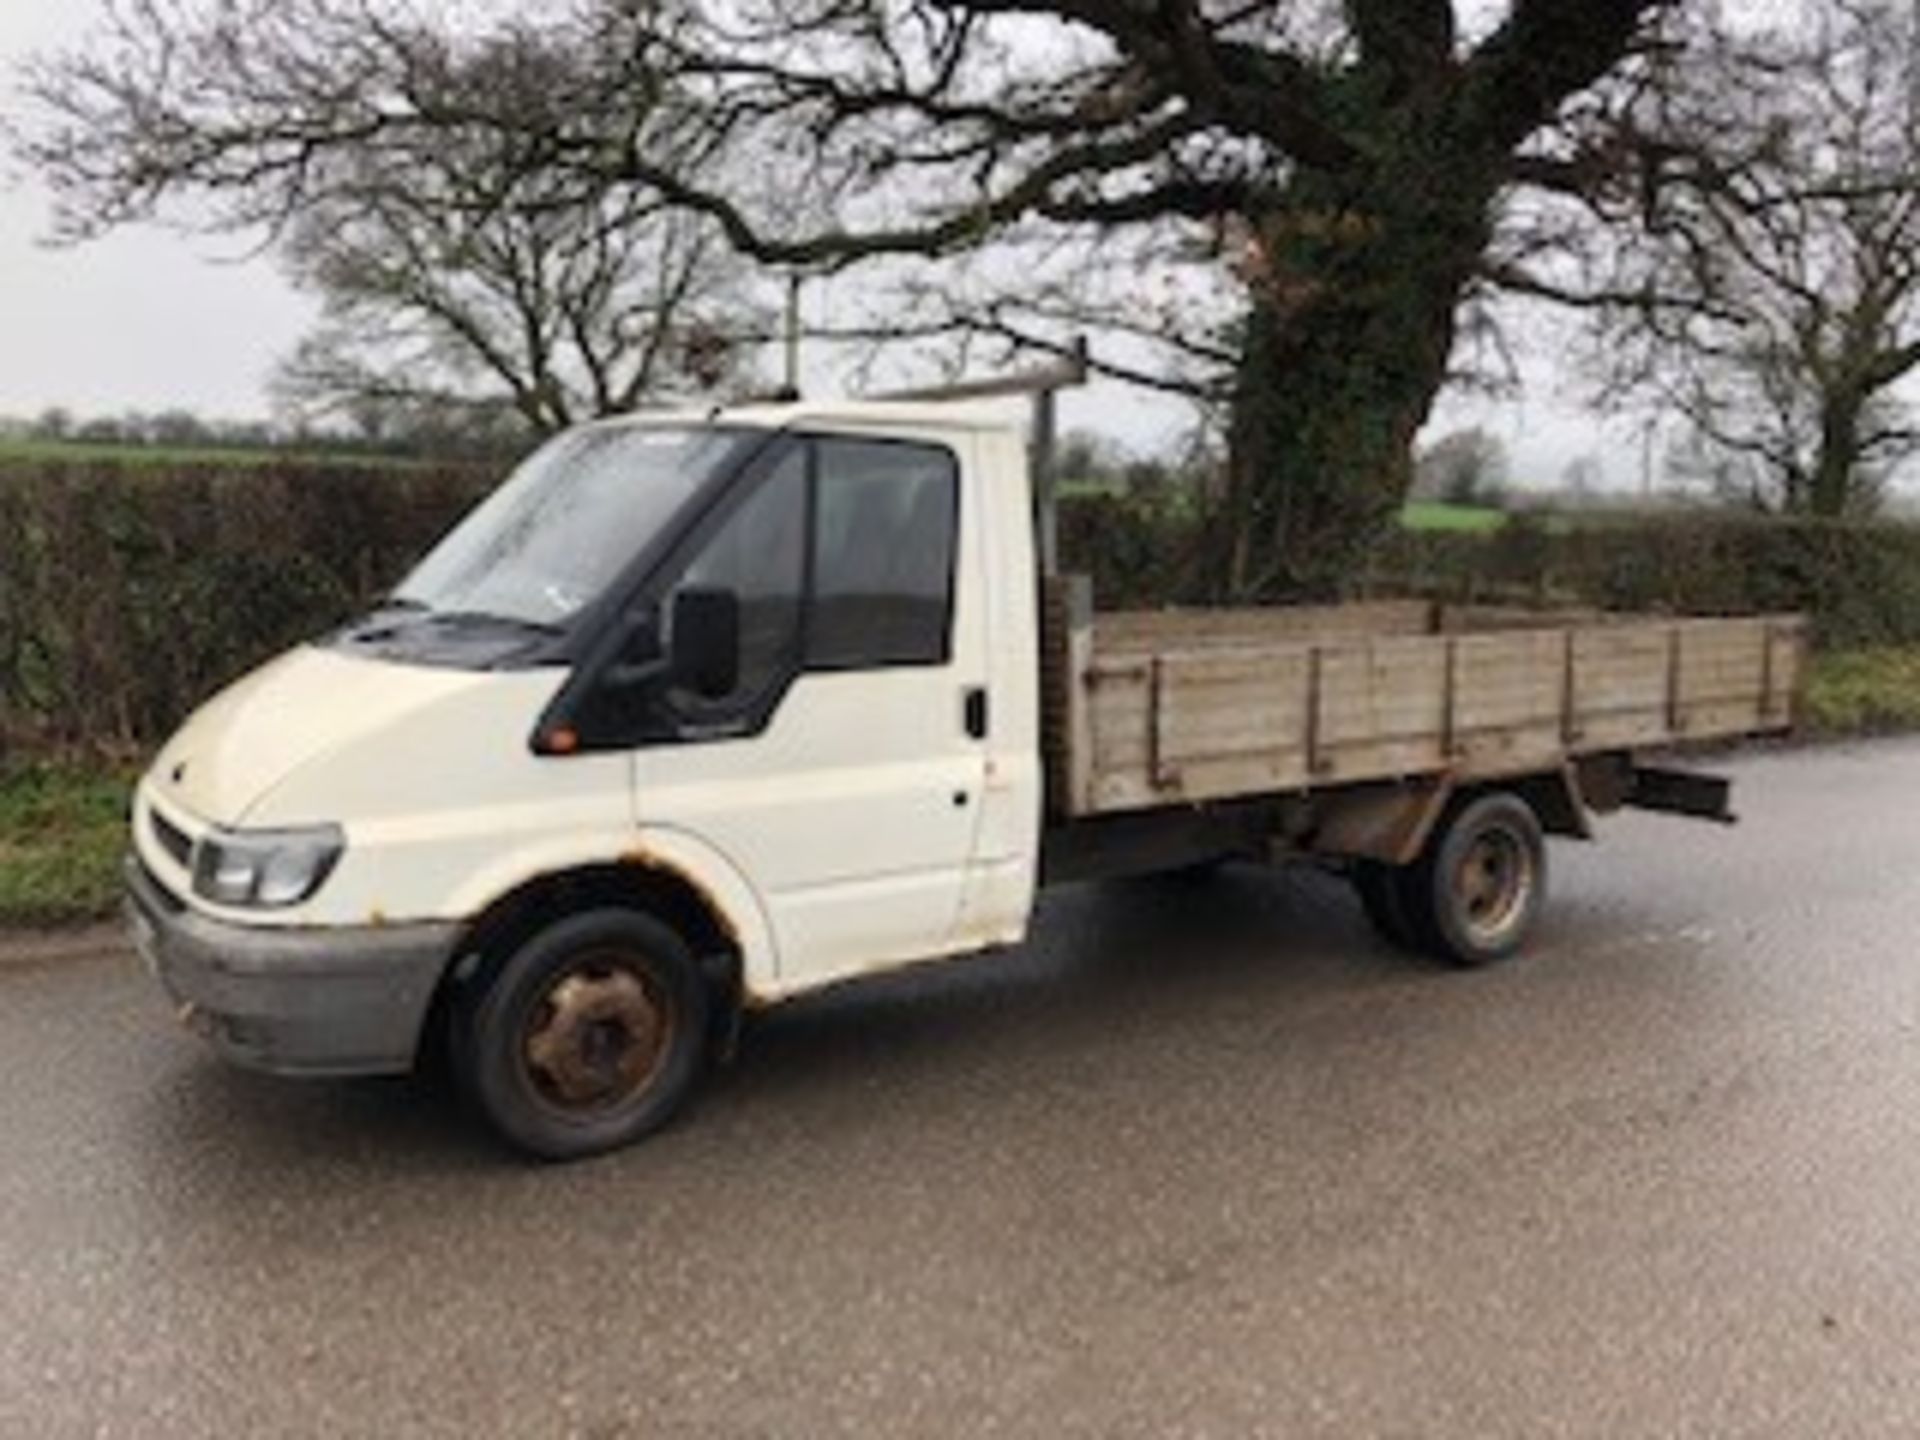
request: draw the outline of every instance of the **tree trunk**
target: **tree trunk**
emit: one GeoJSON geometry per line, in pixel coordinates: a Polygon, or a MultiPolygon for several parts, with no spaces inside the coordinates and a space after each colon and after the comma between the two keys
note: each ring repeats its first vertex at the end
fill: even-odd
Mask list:
{"type": "Polygon", "coordinates": [[[1864,411],[1864,398],[1846,389],[1828,395],[1822,405],[1819,450],[1809,495],[1813,515],[1823,518],[1841,518],[1856,509],[1861,424],[1864,411]]]}
{"type": "Polygon", "coordinates": [[[1490,160],[1463,177],[1458,153],[1433,166],[1410,154],[1359,189],[1307,174],[1296,179],[1270,213],[1257,218],[1258,250],[1231,415],[1229,481],[1205,545],[1206,587],[1218,600],[1333,600],[1362,579],[1367,556],[1397,516],[1412,479],[1412,445],[1445,381],[1460,302],[1489,239],[1489,216],[1499,180],[1490,160]]]}

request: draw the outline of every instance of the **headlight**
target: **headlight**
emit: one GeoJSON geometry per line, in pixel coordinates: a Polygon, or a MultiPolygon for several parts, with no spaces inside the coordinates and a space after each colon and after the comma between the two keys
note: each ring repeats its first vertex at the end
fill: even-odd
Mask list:
{"type": "Polygon", "coordinates": [[[294,831],[210,834],[199,844],[194,865],[194,890],[200,897],[220,905],[245,908],[289,908],[310,899],[327,879],[344,850],[344,835],[337,825],[294,831]]]}

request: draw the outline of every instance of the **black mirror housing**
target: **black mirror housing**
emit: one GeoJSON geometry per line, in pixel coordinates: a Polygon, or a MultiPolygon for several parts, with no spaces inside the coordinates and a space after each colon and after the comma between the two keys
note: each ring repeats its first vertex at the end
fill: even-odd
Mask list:
{"type": "Polygon", "coordinates": [[[671,617],[671,663],[674,680],[702,700],[718,701],[731,696],[738,687],[740,672],[741,608],[738,595],[730,589],[688,587],[673,594],[671,617]]]}
{"type": "Polygon", "coordinates": [[[628,692],[643,690],[657,681],[668,672],[669,667],[663,656],[657,626],[652,616],[631,616],[616,654],[610,658],[601,673],[601,685],[609,691],[628,692]]]}

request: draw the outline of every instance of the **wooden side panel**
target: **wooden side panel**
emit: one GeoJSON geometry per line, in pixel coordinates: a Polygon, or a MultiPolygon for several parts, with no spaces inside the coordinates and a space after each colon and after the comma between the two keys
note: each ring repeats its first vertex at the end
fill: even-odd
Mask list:
{"type": "Polygon", "coordinates": [[[1097,660],[1090,690],[1094,804],[1099,810],[1287,791],[1307,784],[1306,751],[1312,648],[1296,646],[1278,650],[1193,652],[1141,660],[1097,660]]]}
{"type": "Polygon", "coordinates": [[[1167,657],[1160,663],[1159,741],[1150,759],[1154,787],[1188,801],[1298,789],[1309,783],[1308,746],[1311,738],[1314,652],[1308,645],[1281,649],[1203,652],[1167,657]]]}
{"type": "Polygon", "coordinates": [[[1349,644],[1190,652],[1136,660],[1104,660],[1096,665],[1091,722],[1098,803],[1195,801],[1290,790],[1356,779],[1429,774],[1445,768],[1446,647],[1427,637],[1349,644]]]}
{"type": "Polygon", "coordinates": [[[1805,623],[1796,619],[1774,623],[1769,632],[1769,682],[1765,721],[1769,729],[1788,729],[1798,723],[1806,680],[1808,635],[1805,623]]]}
{"type": "Polygon", "coordinates": [[[1150,756],[1149,717],[1152,665],[1149,659],[1116,663],[1100,657],[1097,652],[1087,687],[1095,775],[1124,770],[1146,770],[1150,756]]]}
{"type": "Polygon", "coordinates": [[[1670,736],[1669,688],[1671,679],[1674,627],[1665,623],[1624,625],[1578,632],[1573,636],[1573,719],[1568,738],[1572,748],[1583,750],[1621,749],[1661,743],[1670,736]]]}
{"type": "MultiPolygon", "coordinates": [[[[1274,641],[1234,644],[1224,637],[1171,649],[1108,648],[1112,616],[1069,628],[1080,646],[1063,663],[1080,681],[1064,721],[1070,760],[1060,771],[1076,814],[1122,811],[1382,781],[1485,777],[1554,771],[1571,757],[1786,729],[1806,670],[1804,624],[1792,617],[1718,621],[1609,621],[1590,625],[1274,641]]],[[[1168,617],[1157,616],[1130,631],[1134,645],[1168,617]]]]}
{"type": "Polygon", "coordinates": [[[1547,631],[1459,637],[1451,643],[1456,647],[1452,733],[1454,753],[1464,773],[1495,774],[1558,764],[1565,750],[1567,651],[1566,632],[1547,631]]]}
{"type": "Polygon", "coordinates": [[[1681,737],[1717,736],[1763,730],[1770,641],[1769,624],[1765,619],[1689,622],[1679,627],[1675,732],[1681,737]]]}
{"type": "Polygon", "coordinates": [[[1319,720],[1316,729],[1315,775],[1322,783],[1429,773],[1446,767],[1445,720],[1447,699],[1446,646],[1428,637],[1324,648],[1322,652],[1319,720]]]}

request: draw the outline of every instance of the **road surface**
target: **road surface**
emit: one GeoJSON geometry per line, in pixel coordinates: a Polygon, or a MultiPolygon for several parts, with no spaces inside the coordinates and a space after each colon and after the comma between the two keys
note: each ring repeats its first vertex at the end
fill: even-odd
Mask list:
{"type": "Polygon", "coordinates": [[[1609,823],[1603,846],[1555,848],[1557,900],[1532,955],[1499,972],[1451,975],[1392,954],[1369,935],[1343,886],[1318,873],[1078,890],[1054,897],[1028,950],[826,996],[764,1022],[692,1116],[641,1150],[565,1169],[509,1160],[427,1084],[291,1085],[227,1072],[180,1033],[125,953],[0,965],[0,1435],[1165,1436],[1891,1436],[1920,1429],[1920,744],[1893,743],[1738,761],[1745,826],[1730,832],[1641,816],[1609,823]]]}

